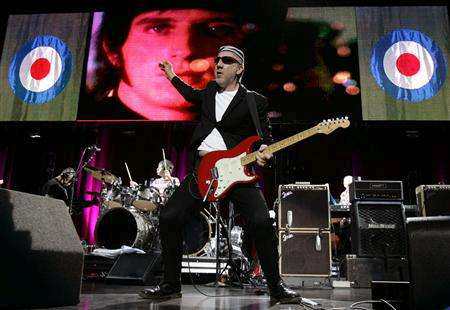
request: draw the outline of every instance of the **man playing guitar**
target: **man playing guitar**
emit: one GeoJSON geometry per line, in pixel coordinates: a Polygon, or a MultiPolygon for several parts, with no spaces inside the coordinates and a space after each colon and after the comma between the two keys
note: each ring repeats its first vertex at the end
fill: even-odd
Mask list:
{"type": "MultiPolygon", "coordinates": [[[[200,120],[193,134],[191,141],[190,163],[192,172],[184,179],[161,211],[160,218],[160,230],[164,268],[164,279],[160,285],[140,291],[140,297],[151,299],[165,299],[181,297],[181,290],[182,234],[187,213],[195,211],[195,207],[203,198],[198,189],[196,169],[202,157],[213,151],[229,150],[248,137],[253,136],[259,131],[263,141],[271,141],[266,110],[268,104],[266,98],[259,94],[252,92],[253,100],[249,98],[249,91],[240,83],[244,70],[244,53],[238,48],[231,46],[221,46],[215,61],[215,80],[209,83],[205,89],[197,90],[184,83],[173,71],[171,63],[164,61],[159,66],[172,84],[185,99],[195,104],[200,109],[200,120]],[[251,100],[256,104],[257,116],[259,120],[259,127],[253,120],[250,110],[251,100]]],[[[243,183],[235,186],[227,192],[227,199],[231,200],[241,214],[247,219],[249,232],[254,237],[257,253],[267,282],[271,300],[284,302],[295,301],[300,297],[298,293],[288,288],[281,279],[278,268],[277,236],[269,216],[268,207],[261,191],[254,183],[243,183]]],[[[262,144],[256,154],[256,163],[263,168],[272,157],[270,152],[262,152],[268,145],[262,144]]]]}

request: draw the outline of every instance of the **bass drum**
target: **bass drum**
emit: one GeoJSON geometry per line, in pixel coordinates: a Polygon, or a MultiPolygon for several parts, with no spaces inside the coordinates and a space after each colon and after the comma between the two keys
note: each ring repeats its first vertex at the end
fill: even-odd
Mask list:
{"type": "Polygon", "coordinates": [[[194,212],[189,215],[189,218],[186,223],[184,227],[183,234],[183,254],[188,255],[201,255],[211,238],[212,232],[211,226],[208,218],[206,214],[202,212],[194,212]]]}
{"type": "Polygon", "coordinates": [[[157,232],[155,227],[146,216],[137,210],[129,208],[112,208],[114,209],[107,210],[98,220],[95,231],[97,246],[104,247],[108,249],[118,249],[124,245],[140,249],[147,251],[155,246],[157,242],[157,232]]]}

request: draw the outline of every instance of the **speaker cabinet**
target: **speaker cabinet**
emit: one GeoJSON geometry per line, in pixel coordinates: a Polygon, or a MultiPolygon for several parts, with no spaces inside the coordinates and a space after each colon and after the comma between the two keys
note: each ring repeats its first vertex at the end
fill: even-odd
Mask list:
{"type": "Polygon", "coordinates": [[[401,202],[383,202],[354,202],[352,209],[352,251],[360,257],[406,257],[406,237],[404,219],[404,213],[401,202]]]}
{"type": "Polygon", "coordinates": [[[331,274],[331,247],[330,234],[328,231],[324,232],[314,231],[299,231],[291,232],[291,236],[288,239],[284,232],[280,231],[279,234],[279,249],[281,256],[279,261],[280,273],[284,276],[306,276],[329,277],[331,274]]]}
{"type": "Polygon", "coordinates": [[[450,306],[450,225],[450,216],[436,217],[408,218],[406,224],[408,236],[408,256],[410,273],[411,291],[412,302],[410,309],[443,309],[450,306]]]}
{"type": "Polygon", "coordinates": [[[158,284],[162,274],[161,253],[156,251],[145,254],[132,253],[120,255],[111,269],[105,280],[109,283],[116,283],[140,285],[154,285],[158,284]]]}
{"type": "Polygon", "coordinates": [[[288,185],[280,185],[278,198],[279,200],[278,219],[279,223],[279,229],[284,229],[287,224],[287,216],[288,212],[292,212],[292,224],[291,229],[296,230],[307,230],[319,228],[324,229],[330,229],[329,193],[329,188],[328,184],[320,185],[290,184],[288,185]]]}
{"type": "Polygon", "coordinates": [[[83,250],[67,208],[63,201],[25,193],[0,189],[0,244],[2,249],[0,257],[0,307],[45,307],[75,305],[79,303],[83,262],[83,250]]]}
{"type": "Polygon", "coordinates": [[[450,185],[421,185],[416,188],[417,203],[422,216],[450,216],[450,185]]]}
{"type": "Polygon", "coordinates": [[[406,281],[409,279],[408,266],[407,260],[403,258],[390,258],[386,259],[380,258],[368,258],[356,257],[356,255],[346,255],[346,263],[347,281],[351,282],[353,287],[358,288],[370,288],[372,281],[406,281]]]}

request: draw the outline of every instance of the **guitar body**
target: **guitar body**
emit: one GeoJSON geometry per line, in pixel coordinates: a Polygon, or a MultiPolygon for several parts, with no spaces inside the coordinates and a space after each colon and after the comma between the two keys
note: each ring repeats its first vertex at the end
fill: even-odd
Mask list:
{"type": "Polygon", "coordinates": [[[255,183],[259,178],[249,169],[241,164],[241,158],[252,152],[252,145],[261,139],[257,136],[251,136],[240,143],[232,149],[224,151],[216,151],[208,153],[202,158],[197,170],[198,178],[198,186],[202,199],[206,194],[210,186],[210,182],[213,178],[213,172],[216,177],[212,184],[206,201],[214,202],[219,200],[224,197],[234,185],[242,183],[255,183]]]}

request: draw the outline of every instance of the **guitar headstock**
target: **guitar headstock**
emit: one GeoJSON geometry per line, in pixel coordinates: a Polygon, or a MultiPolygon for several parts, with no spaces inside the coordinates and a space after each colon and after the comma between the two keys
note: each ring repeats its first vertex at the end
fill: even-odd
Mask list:
{"type": "Polygon", "coordinates": [[[343,117],[339,118],[324,120],[316,126],[318,132],[325,134],[328,134],[339,128],[345,128],[349,127],[350,123],[348,117],[343,117]]]}

